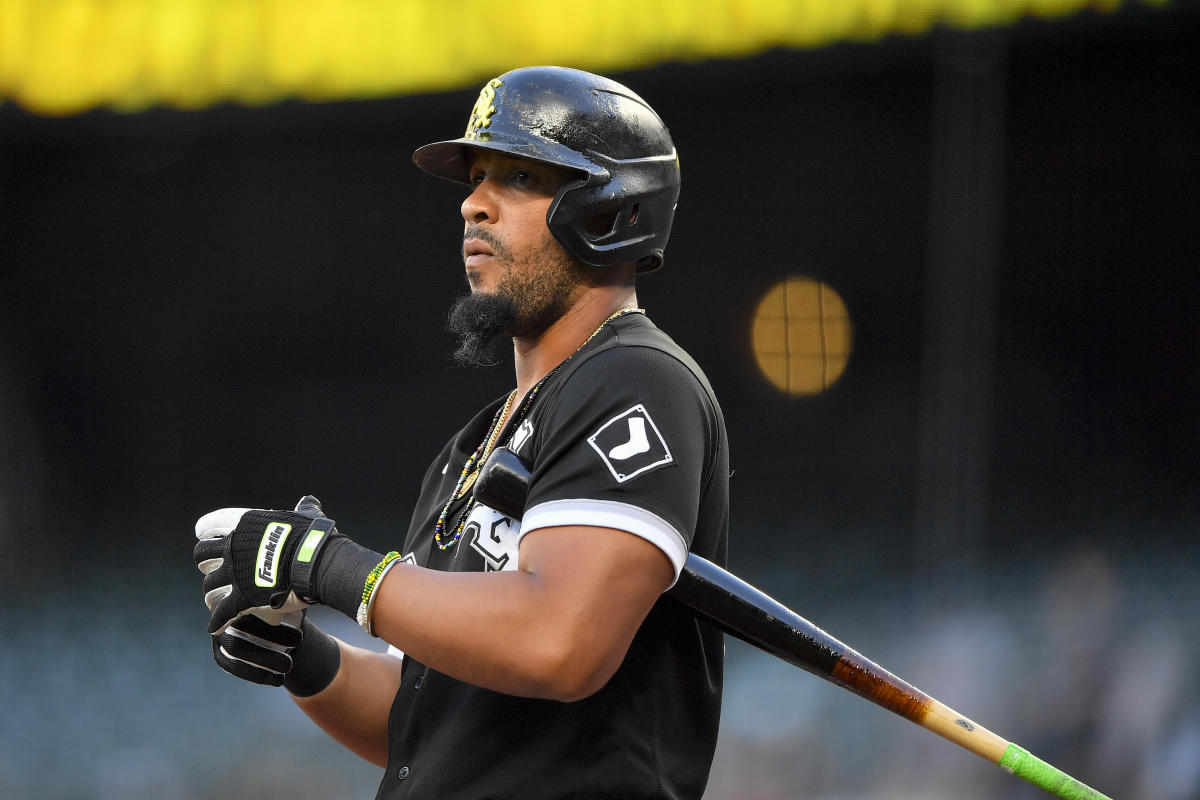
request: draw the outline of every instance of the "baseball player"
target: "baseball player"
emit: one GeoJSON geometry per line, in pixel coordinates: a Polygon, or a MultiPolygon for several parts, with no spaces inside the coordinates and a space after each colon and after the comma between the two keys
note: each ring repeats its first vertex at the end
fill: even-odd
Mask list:
{"type": "Polygon", "coordinates": [[[661,595],[676,579],[689,551],[723,564],[728,528],[728,449],[722,413],[701,368],[637,307],[635,276],[660,268],[679,190],[678,160],[667,128],[645,101],[618,82],[559,66],[508,72],[484,85],[462,137],[419,147],[413,161],[428,174],[465,184],[463,256],[470,293],[454,303],[448,324],[459,337],[458,360],[493,364],[498,343],[512,340],[516,388],[484,405],[430,462],[403,544],[390,554],[373,552],[344,535],[311,496],[292,510],[220,509],[198,520],[195,557],[203,578],[215,659],[229,673],[254,682],[286,686],[300,708],[331,736],[385,769],[378,798],[701,798],[708,778],[720,718],[722,636],[661,595]],[[523,518],[512,519],[474,500],[471,490],[482,463],[501,444],[513,450],[532,471],[523,518]],[[314,602],[342,611],[391,645],[387,654],[356,648],[331,637],[305,618],[303,609],[314,602]]]}

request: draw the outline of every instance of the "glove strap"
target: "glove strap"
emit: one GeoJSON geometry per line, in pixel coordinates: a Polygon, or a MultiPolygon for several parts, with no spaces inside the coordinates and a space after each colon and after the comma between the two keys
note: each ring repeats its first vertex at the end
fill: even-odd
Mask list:
{"type": "Polygon", "coordinates": [[[290,573],[290,582],[292,590],[306,602],[319,602],[318,592],[313,580],[313,568],[326,544],[330,541],[335,525],[334,521],[325,517],[317,517],[307,529],[294,555],[290,573]]]}

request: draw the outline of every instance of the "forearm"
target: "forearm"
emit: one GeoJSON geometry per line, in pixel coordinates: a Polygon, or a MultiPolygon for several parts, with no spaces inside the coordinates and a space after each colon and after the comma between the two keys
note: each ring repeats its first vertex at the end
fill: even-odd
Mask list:
{"type": "Polygon", "coordinates": [[[569,701],[585,697],[601,688],[618,668],[640,623],[671,577],[670,564],[655,547],[617,530],[596,534],[596,529],[564,528],[551,535],[530,534],[517,570],[485,573],[448,573],[402,564],[391,570],[380,585],[374,606],[373,632],[419,661],[460,680],[506,694],[569,701]],[[578,570],[579,553],[588,553],[588,570],[578,570]],[[639,549],[640,557],[631,556],[629,548],[639,549]]]}
{"type": "Polygon", "coordinates": [[[404,565],[391,571],[380,588],[373,615],[373,631],[381,638],[402,648],[411,657],[459,680],[509,694],[533,697],[554,697],[557,693],[550,684],[563,671],[554,664],[554,652],[546,647],[534,609],[539,606],[538,578],[524,572],[471,573],[446,573],[404,565]]]}
{"type": "Polygon", "coordinates": [[[391,655],[369,651],[339,641],[341,661],[337,674],[325,689],[309,697],[292,697],[297,706],[330,736],[361,757],[381,767],[387,764],[387,723],[393,701],[401,681],[402,660],[391,655]]]}

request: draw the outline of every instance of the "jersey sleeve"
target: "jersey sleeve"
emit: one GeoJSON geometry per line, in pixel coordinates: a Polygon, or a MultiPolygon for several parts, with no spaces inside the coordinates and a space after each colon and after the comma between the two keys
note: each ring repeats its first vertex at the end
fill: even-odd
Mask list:
{"type": "Polygon", "coordinates": [[[650,347],[616,347],[596,354],[574,370],[534,424],[530,489],[519,536],[541,528],[570,525],[588,525],[618,529],[640,536],[660,548],[673,564],[677,578],[686,558],[696,527],[701,491],[710,474],[717,421],[710,401],[695,374],[671,355],[650,347]]]}

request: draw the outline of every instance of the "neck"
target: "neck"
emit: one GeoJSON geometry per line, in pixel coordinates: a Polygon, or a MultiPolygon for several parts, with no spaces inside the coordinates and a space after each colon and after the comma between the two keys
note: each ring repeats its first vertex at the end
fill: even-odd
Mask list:
{"type": "Polygon", "coordinates": [[[612,315],[625,309],[637,307],[637,299],[633,286],[618,290],[613,287],[595,287],[586,291],[568,311],[538,336],[514,338],[514,357],[518,397],[522,397],[542,378],[571,355],[612,315]]]}

